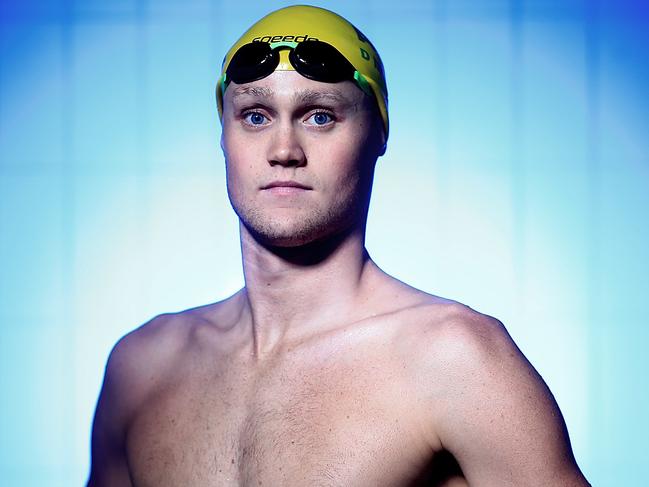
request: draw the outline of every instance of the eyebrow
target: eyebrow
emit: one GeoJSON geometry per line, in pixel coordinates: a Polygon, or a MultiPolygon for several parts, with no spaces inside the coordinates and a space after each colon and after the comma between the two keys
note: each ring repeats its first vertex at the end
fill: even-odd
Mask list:
{"type": "Polygon", "coordinates": [[[255,97],[273,98],[274,94],[273,91],[268,88],[262,87],[243,86],[239,86],[234,90],[232,99],[242,96],[247,95],[257,96],[255,97]]]}
{"type": "Polygon", "coordinates": [[[310,104],[318,101],[327,100],[347,105],[355,105],[350,100],[341,93],[336,91],[323,92],[306,89],[299,91],[293,95],[293,101],[305,104],[310,104]]]}
{"type": "MultiPolygon", "coordinates": [[[[294,103],[311,104],[319,101],[328,100],[352,107],[357,105],[341,93],[337,91],[317,91],[309,89],[298,91],[292,95],[292,99],[294,103]]],[[[275,94],[271,89],[264,87],[239,86],[234,90],[232,98],[233,100],[239,97],[248,95],[255,97],[273,99],[275,94]]]]}

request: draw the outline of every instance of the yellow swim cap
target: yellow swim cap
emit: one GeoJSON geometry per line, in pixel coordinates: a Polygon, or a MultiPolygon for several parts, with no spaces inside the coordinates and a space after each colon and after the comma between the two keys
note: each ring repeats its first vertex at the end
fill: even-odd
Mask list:
{"type": "MultiPolygon", "coordinates": [[[[246,31],[228,51],[223,61],[220,78],[216,90],[218,112],[221,119],[223,114],[223,80],[230,62],[235,54],[243,45],[253,42],[263,42],[270,43],[287,42],[291,43],[315,40],[326,42],[337,49],[367,81],[376,100],[384,125],[386,140],[388,133],[389,124],[388,117],[388,94],[383,65],[379,55],[370,41],[348,21],[334,12],[314,6],[296,5],[277,10],[265,16],[246,31]]],[[[280,62],[276,70],[296,70],[288,60],[287,51],[280,51],[280,62]]]]}

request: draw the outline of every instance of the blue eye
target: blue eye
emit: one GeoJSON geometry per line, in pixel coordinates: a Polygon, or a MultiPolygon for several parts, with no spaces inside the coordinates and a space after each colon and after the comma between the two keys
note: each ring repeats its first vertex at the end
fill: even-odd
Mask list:
{"type": "Polygon", "coordinates": [[[311,118],[312,118],[314,123],[317,125],[325,125],[333,120],[332,116],[329,114],[325,112],[318,112],[314,114],[313,114],[311,118]]]}
{"type": "Polygon", "coordinates": [[[262,125],[266,119],[266,117],[260,113],[258,112],[250,112],[244,115],[244,120],[251,124],[252,125],[262,125]]]}

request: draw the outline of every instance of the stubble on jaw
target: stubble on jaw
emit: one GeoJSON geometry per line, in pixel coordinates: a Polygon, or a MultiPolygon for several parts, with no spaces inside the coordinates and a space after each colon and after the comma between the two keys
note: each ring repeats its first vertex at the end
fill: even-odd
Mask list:
{"type": "Polygon", "coordinates": [[[361,202],[352,191],[347,198],[334,201],[328,208],[312,207],[307,211],[297,207],[293,215],[274,213],[272,208],[260,208],[257,203],[250,201],[237,202],[228,190],[231,205],[243,225],[256,240],[263,245],[275,247],[295,247],[308,244],[345,230],[357,219],[361,202]]]}

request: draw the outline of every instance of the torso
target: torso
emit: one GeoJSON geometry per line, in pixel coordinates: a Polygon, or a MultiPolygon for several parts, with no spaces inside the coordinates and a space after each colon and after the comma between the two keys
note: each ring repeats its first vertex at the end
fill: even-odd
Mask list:
{"type": "Polygon", "coordinates": [[[447,455],[424,434],[419,414],[414,413],[419,402],[417,382],[413,377],[406,344],[396,342],[403,333],[402,327],[418,313],[405,311],[363,321],[288,348],[260,365],[236,346],[214,345],[213,331],[201,331],[206,325],[199,322],[187,322],[186,342],[161,380],[137,409],[128,428],[126,444],[127,459],[133,482],[136,487],[195,486],[347,486],[466,485],[447,455]]]}

